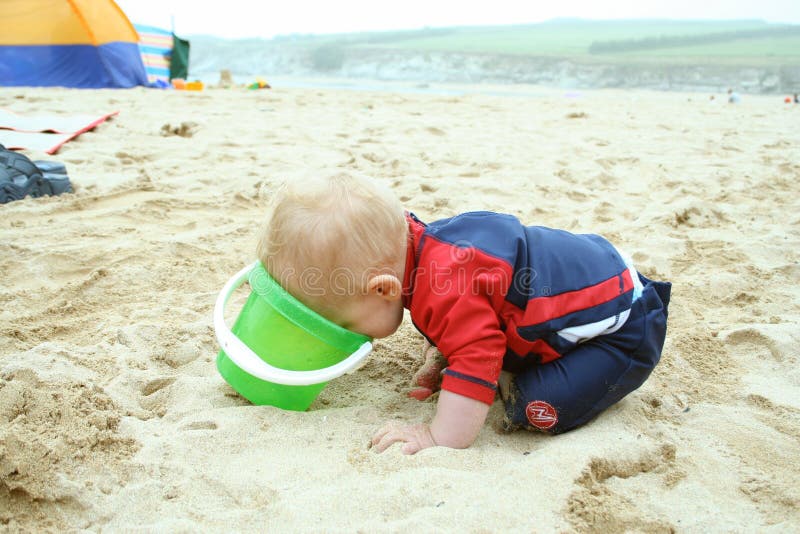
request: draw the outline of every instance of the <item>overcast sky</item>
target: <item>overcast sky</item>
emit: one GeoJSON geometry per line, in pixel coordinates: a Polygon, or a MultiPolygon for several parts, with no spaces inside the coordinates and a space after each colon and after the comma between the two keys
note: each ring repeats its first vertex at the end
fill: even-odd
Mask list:
{"type": "Polygon", "coordinates": [[[198,0],[116,0],[132,22],[154,25],[168,29],[173,14],[176,33],[183,35],[207,34],[230,38],[259,37],[269,38],[279,34],[302,33],[333,33],[374,30],[408,29],[460,25],[520,24],[539,22],[557,17],[577,17],[595,19],[641,18],[705,19],[761,19],[773,22],[800,23],[800,0],[672,0],[668,1],[616,0],[517,1],[507,0],[470,1],[436,0],[397,0],[390,2],[375,0],[289,0],[269,2],[261,0],[223,0],[215,3],[198,0]]]}

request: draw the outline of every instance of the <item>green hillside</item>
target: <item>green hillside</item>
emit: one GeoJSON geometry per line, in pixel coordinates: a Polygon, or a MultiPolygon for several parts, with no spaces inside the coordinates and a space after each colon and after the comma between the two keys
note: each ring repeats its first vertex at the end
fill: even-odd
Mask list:
{"type": "Polygon", "coordinates": [[[568,58],[587,61],[665,60],[671,61],[718,58],[725,63],[735,58],[751,62],[763,59],[771,62],[783,60],[800,61],[800,26],[772,24],[756,20],[726,21],[617,20],[613,21],[595,21],[564,19],[537,24],[508,26],[436,28],[422,30],[315,36],[297,40],[309,46],[338,46],[343,48],[388,49],[422,52],[455,52],[568,58]]]}

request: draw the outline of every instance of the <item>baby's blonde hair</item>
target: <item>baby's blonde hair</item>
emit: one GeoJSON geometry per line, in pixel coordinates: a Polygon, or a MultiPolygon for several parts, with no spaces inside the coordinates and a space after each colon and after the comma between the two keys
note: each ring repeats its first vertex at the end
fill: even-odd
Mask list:
{"type": "Polygon", "coordinates": [[[400,260],[405,249],[408,231],[403,208],[391,191],[375,182],[363,177],[343,173],[321,178],[309,178],[284,184],[274,194],[264,230],[258,244],[257,254],[264,266],[279,283],[306,304],[313,302],[333,305],[337,298],[363,292],[368,273],[393,266],[400,260]]]}

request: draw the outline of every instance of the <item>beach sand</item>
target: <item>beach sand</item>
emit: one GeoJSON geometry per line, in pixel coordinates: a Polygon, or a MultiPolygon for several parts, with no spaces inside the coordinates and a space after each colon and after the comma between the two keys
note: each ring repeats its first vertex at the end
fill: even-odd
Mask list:
{"type": "Polygon", "coordinates": [[[573,94],[536,88],[500,93],[428,94],[312,89],[165,91],[139,89],[112,91],[1,88],[0,107],[20,113],[83,114],[120,110],[119,116],[67,144],[53,158],[67,163],[76,194],[0,205],[0,525],[4,530],[430,532],[742,531],[785,532],[800,530],[800,263],[800,106],[784,105],[781,96],[745,96],[738,106],[683,92],[602,91],[573,94]],[[253,406],[241,398],[218,376],[211,313],[216,295],[228,278],[254,259],[256,236],[270,192],[278,182],[335,170],[363,172],[388,185],[424,221],[479,208],[513,213],[526,223],[603,234],[631,254],[642,274],[674,283],[667,340],[661,362],[645,385],[585,427],[557,437],[525,432],[500,433],[501,403],[496,401],[478,441],[468,450],[431,449],[405,457],[394,447],[380,456],[367,448],[370,435],[387,420],[420,421],[431,417],[435,404],[408,399],[409,380],[421,360],[421,339],[407,319],[396,335],[380,341],[365,367],[330,383],[307,413],[253,406]]]}

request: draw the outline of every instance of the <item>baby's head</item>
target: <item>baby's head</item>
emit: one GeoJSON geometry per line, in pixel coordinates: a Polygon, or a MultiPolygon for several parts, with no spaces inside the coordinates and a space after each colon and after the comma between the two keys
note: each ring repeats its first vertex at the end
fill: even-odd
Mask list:
{"type": "Polygon", "coordinates": [[[396,330],[402,320],[403,307],[401,298],[408,230],[402,206],[389,190],[366,178],[347,174],[339,174],[328,177],[305,179],[283,185],[273,196],[269,215],[258,245],[258,256],[269,273],[288,291],[307,306],[347,329],[376,338],[388,336],[396,330]]]}

